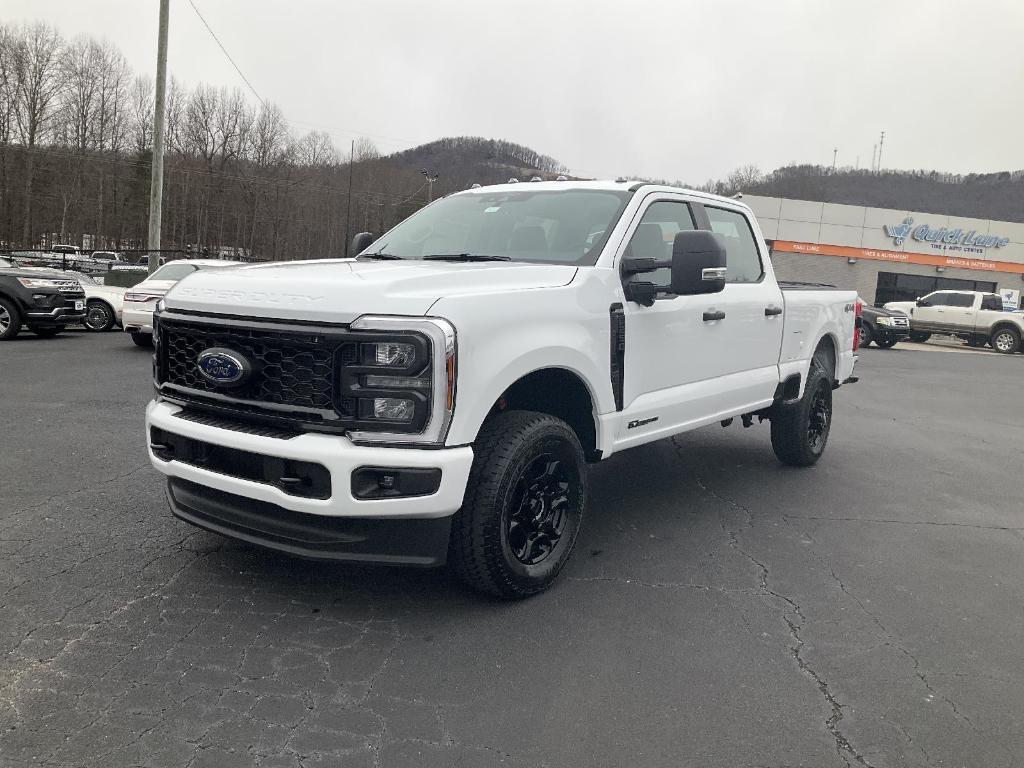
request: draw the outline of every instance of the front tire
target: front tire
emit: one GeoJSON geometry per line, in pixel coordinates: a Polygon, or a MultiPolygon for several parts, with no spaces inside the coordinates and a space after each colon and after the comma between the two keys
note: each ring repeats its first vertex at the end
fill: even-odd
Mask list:
{"type": "Polygon", "coordinates": [[[139,332],[132,332],[130,335],[133,342],[137,347],[148,348],[153,346],[152,336],[153,335],[139,332]]]}
{"type": "Polygon", "coordinates": [[[1005,354],[1011,354],[1016,352],[1020,349],[1021,339],[1020,333],[1015,329],[1011,327],[1005,327],[999,329],[993,333],[991,340],[992,348],[998,352],[1005,354]]]}
{"type": "Polygon", "coordinates": [[[115,316],[113,311],[105,302],[97,300],[87,302],[86,315],[83,321],[83,325],[88,331],[97,332],[105,332],[110,330],[113,326],[115,322],[115,316]]]}
{"type": "Polygon", "coordinates": [[[43,338],[50,338],[59,334],[64,329],[61,327],[54,327],[32,328],[30,326],[30,331],[36,335],[43,338]]]}
{"type": "Polygon", "coordinates": [[[10,340],[16,337],[21,329],[22,322],[21,315],[16,306],[10,301],[0,297],[0,341],[5,341],[10,340]]]}
{"type": "Polygon", "coordinates": [[[551,585],[570,557],[584,514],[588,493],[587,471],[583,450],[577,435],[566,423],[550,415],[526,411],[505,411],[487,420],[473,446],[475,455],[462,508],[454,516],[449,548],[449,562],[460,580],[479,592],[507,599],[523,598],[541,592],[551,585]]]}
{"type": "Polygon", "coordinates": [[[878,347],[884,349],[889,349],[895,346],[898,342],[898,338],[890,336],[875,338],[875,342],[878,347]]]}
{"type": "Polygon", "coordinates": [[[773,449],[777,457],[783,464],[802,467],[813,465],[822,455],[829,435],[832,418],[832,380],[817,359],[812,361],[803,395],[796,403],[777,405],[771,419],[771,439],[773,449]]]}

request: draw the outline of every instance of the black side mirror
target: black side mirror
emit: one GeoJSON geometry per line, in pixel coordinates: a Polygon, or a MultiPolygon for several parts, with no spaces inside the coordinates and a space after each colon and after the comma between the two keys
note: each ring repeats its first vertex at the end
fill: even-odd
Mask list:
{"type": "Polygon", "coordinates": [[[924,307],[931,306],[931,303],[923,299],[918,298],[915,303],[917,307],[924,307]]]}
{"type": "Polygon", "coordinates": [[[671,293],[678,295],[693,295],[717,293],[724,289],[726,282],[726,249],[721,235],[707,230],[687,230],[676,233],[673,244],[671,271],[671,293]]]}
{"type": "Polygon", "coordinates": [[[350,256],[356,256],[372,244],[376,238],[371,232],[360,232],[353,239],[350,254],[350,256]]]}

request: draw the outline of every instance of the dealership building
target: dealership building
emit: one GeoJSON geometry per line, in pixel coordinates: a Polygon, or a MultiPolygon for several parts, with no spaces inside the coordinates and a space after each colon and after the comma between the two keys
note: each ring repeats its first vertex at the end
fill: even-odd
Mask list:
{"type": "Polygon", "coordinates": [[[1024,223],[956,217],[912,211],[875,208],[750,195],[742,198],[754,211],[768,243],[776,273],[781,280],[827,283],[857,291],[866,301],[876,304],[898,300],[911,300],[935,290],[956,289],[1002,293],[1005,306],[1020,306],[1021,291],[1024,287],[1024,223]]]}

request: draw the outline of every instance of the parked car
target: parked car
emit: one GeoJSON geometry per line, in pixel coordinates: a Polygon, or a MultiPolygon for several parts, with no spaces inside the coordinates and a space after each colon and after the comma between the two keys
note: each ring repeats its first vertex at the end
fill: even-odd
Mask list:
{"type": "Polygon", "coordinates": [[[121,264],[125,263],[124,259],[118,254],[112,251],[94,251],[91,255],[91,257],[94,261],[103,262],[110,264],[121,264]]]}
{"type": "Polygon", "coordinates": [[[126,292],[123,301],[122,326],[137,346],[152,346],[152,318],[155,305],[174,284],[197,270],[232,266],[242,263],[234,261],[193,259],[169,262],[126,292]]]}
{"type": "Polygon", "coordinates": [[[54,336],[70,323],[81,322],[85,316],[85,294],[77,280],[66,278],[62,276],[20,268],[8,260],[0,259],[0,342],[14,339],[24,326],[39,336],[54,336]]]}
{"type": "Polygon", "coordinates": [[[99,332],[111,330],[115,324],[121,324],[124,295],[128,289],[122,287],[105,285],[94,277],[78,271],[68,270],[62,271],[47,267],[28,267],[14,260],[13,264],[27,270],[45,273],[56,278],[70,278],[78,281],[84,291],[86,299],[86,311],[82,324],[87,330],[99,332]]]}
{"type": "Polygon", "coordinates": [[[569,558],[588,505],[587,465],[629,448],[717,422],[770,420],[773,451],[786,465],[809,466],[821,458],[831,429],[833,389],[853,377],[858,299],[853,291],[779,285],[752,211],[739,200],[645,183],[555,181],[476,188],[437,200],[371,244],[368,232],[355,238],[352,258],[199,271],[169,290],[155,313],[157,398],[147,408],[148,453],[154,467],[166,475],[173,514],[200,527],[268,547],[316,558],[429,566],[449,561],[458,575],[476,590],[507,598],[523,597],[549,587],[569,558]]]}
{"type": "Polygon", "coordinates": [[[1018,313],[1004,310],[1001,295],[993,293],[967,291],[944,290],[934,292],[919,298],[914,302],[889,302],[884,305],[887,310],[907,314],[911,329],[910,340],[922,342],[927,341],[933,333],[951,334],[965,339],[974,346],[989,344],[998,352],[1010,354],[1019,351],[1024,330],[1024,317],[1018,313]]]}
{"type": "Polygon", "coordinates": [[[873,342],[880,348],[890,348],[900,341],[906,340],[910,334],[910,322],[906,314],[872,306],[870,303],[861,298],[862,306],[861,324],[859,329],[860,341],[859,347],[866,347],[873,342]]]}

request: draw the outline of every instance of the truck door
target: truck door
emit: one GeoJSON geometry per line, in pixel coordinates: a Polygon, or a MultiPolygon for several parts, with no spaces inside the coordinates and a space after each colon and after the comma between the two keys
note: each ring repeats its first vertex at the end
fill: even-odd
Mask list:
{"type": "Polygon", "coordinates": [[[976,302],[978,297],[974,293],[955,292],[945,293],[945,306],[937,307],[942,329],[952,332],[967,332],[972,331],[975,325],[977,316],[976,302]]]}
{"type": "MultiPolygon", "coordinates": [[[[781,291],[765,266],[766,256],[758,246],[752,228],[743,211],[708,207],[666,193],[655,193],[642,207],[616,264],[625,256],[669,259],[675,234],[682,229],[700,228],[720,232],[727,244],[727,286],[720,293],[692,296],[675,296],[663,291],[649,308],[632,301],[624,302],[625,326],[625,348],[622,415],[616,437],[616,448],[624,448],[670,434],[698,423],[707,423],[771,401],[778,379],[778,361],[783,323],[781,291]]],[[[671,281],[667,269],[639,277],[667,288],[671,281]]]]}
{"type": "Polygon", "coordinates": [[[944,292],[934,292],[918,299],[918,304],[912,309],[912,327],[916,330],[934,332],[944,330],[943,324],[948,294],[944,292]]]}

